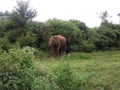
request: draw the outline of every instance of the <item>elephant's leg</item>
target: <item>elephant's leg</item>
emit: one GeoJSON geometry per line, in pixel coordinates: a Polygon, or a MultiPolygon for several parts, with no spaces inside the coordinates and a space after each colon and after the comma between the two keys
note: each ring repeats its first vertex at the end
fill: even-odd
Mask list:
{"type": "Polygon", "coordinates": [[[60,52],[62,54],[66,54],[66,46],[62,46],[60,52]]]}
{"type": "Polygon", "coordinates": [[[60,48],[57,48],[57,54],[59,57],[60,52],[60,48]]]}
{"type": "Polygon", "coordinates": [[[51,47],[51,56],[54,56],[54,49],[55,48],[51,47]]]}
{"type": "Polygon", "coordinates": [[[62,48],[60,48],[59,53],[59,55],[62,55],[62,48]]]}
{"type": "Polygon", "coordinates": [[[61,49],[60,45],[58,45],[57,50],[57,54],[59,57],[60,53],[60,49],[61,49]]]}

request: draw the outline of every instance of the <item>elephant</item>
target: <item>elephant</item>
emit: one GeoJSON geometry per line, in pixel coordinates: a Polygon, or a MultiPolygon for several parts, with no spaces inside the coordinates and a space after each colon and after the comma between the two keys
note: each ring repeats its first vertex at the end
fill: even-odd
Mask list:
{"type": "Polygon", "coordinates": [[[67,41],[65,37],[61,35],[53,35],[55,36],[51,36],[49,39],[49,42],[48,43],[51,50],[51,55],[54,56],[52,55],[57,55],[60,56],[64,51],[66,54],[66,49],[67,41]]]}

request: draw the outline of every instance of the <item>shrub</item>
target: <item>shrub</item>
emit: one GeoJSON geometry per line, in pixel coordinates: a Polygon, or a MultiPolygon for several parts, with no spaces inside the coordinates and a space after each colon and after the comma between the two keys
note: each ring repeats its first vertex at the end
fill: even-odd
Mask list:
{"type": "Polygon", "coordinates": [[[60,90],[83,90],[83,86],[85,85],[82,85],[86,82],[83,82],[84,78],[82,80],[80,76],[77,76],[77,74],[75,74],[71,67],[69,63],[64,65],[63,65],[57,68],[59,69],[55,70],[56,82],[57,86],[59,86],[60,90]]]}
{"type": "Polygon", "coordinates": [[[56,74],[57,78],[56,81],[59,87],[64,90],[71,90],[71,87],[73,82],[73,78],[71,69],[69,65],[65,65],[63,69],[62,67],[56,74]]]}
{"type": "Polygon", "coordinates": [[[40,58],[45,58],[47,54],[40,50],[39,49],[28,46],[25,46],[22,48],[28,52],[30,52],[34,54],[36,58],[42,59],[40,58]]]}
{"type": "Polygon", "coordinates": [[[83,51],[87,52],[91,52],[95,50],[96,48],[94,44],[92,43],[88,43],[90,44],[85,44],[83,47],[83,51]]]}
{"type": "Polygon", "coordinates": [[[32,90],[62,90],[60,89],[59,88],[55,82],[55,78],[54,75],[48,75],[44,76],[40,76],[35,79],[32,85],[32,90]]]}
{"type": "Polygon", "coordinates": [[[0,38],[0,48],[3,50],[8,51],[10,49],[11,45],[7,38],[0,38]]]}
{"type": "Polygon", "coordinates": [[[26,36],[18,38],[20,39],[18,40],[21,47],[28,46],[37,46],[35,45],[36,41],[36,36],[35,35],[28,32],[26,36]]]}
{"type": "Polygon", "coordinates": [[[84,86],[86,82],[86,78],[80,76],[74,73],[70,65],[69,64],[66,64],[62,65],[58,67],[54,70],[53,69],[53,73],[46,74],[37,76],[34,80],[32,84],[32,90],[84,90],[85,86],[84,86]]]}
{"type": "Polygon", "coordinates": [[[0,71],[0,90],[31,90],[31,86],[34,76],[34,66],[33,64],[34,56],[32,52],[28,52],[24,49],[20,49],[14,50],[12,49],[7,52],[2,53],[0,56],[0,68],[1,66],[0,71]]]}

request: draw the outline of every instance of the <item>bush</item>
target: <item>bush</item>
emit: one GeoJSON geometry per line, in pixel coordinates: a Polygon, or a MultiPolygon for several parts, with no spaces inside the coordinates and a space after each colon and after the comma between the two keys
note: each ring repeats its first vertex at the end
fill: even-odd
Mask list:
{"type": "Polygon", "coordinates": [[[71,88],[73,81],[72,71],[70,66],[68,65],[64,65],[66,66],[62,66],[64,67],[60,69],[59,70],[56,74],[57,78],[56,81],[59,87],[64,90],[71,90],[71,88]]]}
{"type": "Polygon", "coordinates": [[[11,45],[7,38],[0,38],[0,48],[3,50],[8,51],[10,49],[11,45]]]}
{"type": "Polygon", "coordinates": [[[55,78],[54,75],[48,75],[44,76],[40,76],[35,79],[32,85],[32,90],[62,90],[60,89],[59,88],[55,82],[55,78]]]}
{"type": "Polygon", "coordinates": [[[26,36],[18,38],[20,39],[18,40],[21,47],[28,46],[37,46],[35,45],[37,38],[36,40],[36,36],[34,34],[30,34],[29,31],[26,36]]]}
{"type": "Polygon", "coordinates": [[[31,90],[31,86],[34,76],[34,66],[33,62],[34,60],[34,56],[32,52],[29,52],[24,49],[19,49],[15,50],[11,49],[7,52],[9,53],[5,52],[0,55],[0,90],[31,90]]]}
{"type": "Polygon", "coordinates": [[[35,58],[42,59],[40,58],[45,58],[47,54],[44,52],[36,48],[31,47],[27,46],[25,46],[22,48],[28,52],[30,52],[34,54],[35,58]]]}
{"type": "Polygon", "coordinates": [[[57,68],[59,69],[55,70],[56,82],[57,86],[59,86],[60,90],[83,90],[83,87],[85,82],[82,81],[85,80],[80,78],[82,77],[78,76],[76,75],[78,74],[75,74],[71,67],[69,63],[64,65],[63,65],[57,68]]]}
{"type": "Polygon", "coordinates": [[[32,90],[84,90],[85,86],[84,86],[86,82],[86,79],[82,77],[81,77],[73,72],[73,71],[70,65],[69,64],[66,64],[62,65],[58,67],[56,68],[58,69],[53,70],[53,73],[45,74],[47,75],[40,75],[36,77],[32,84],[32,90]]]}
{"type": "Polygon", "coordinates": [[[96,50],[96,45],[95,47],[94,43],[86,41],[85,40],[82,46],[82,51],[87,52],[91,52],[95,50],[96,50]]]}

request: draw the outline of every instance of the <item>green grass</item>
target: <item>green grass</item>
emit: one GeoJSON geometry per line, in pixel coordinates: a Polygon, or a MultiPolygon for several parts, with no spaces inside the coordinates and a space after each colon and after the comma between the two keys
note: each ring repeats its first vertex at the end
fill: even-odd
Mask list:
{"type": "Polygon", "coordinates": [[[75,74],[78,75],[86,81],[85,86],[84,86],[86,90],[120,90],[120,51],[106,51],[104,52],[100,51],[98,52],[86,53],[82,52],[78,53],[73,53],[56,58],[46,58],[41,60],[37,60],[36,64],[40,66],[46,67],[48,72],[52,73],[54,69],[61,65],[69,63],[72,67],[72,70],[73,68],[75,74]]]}

